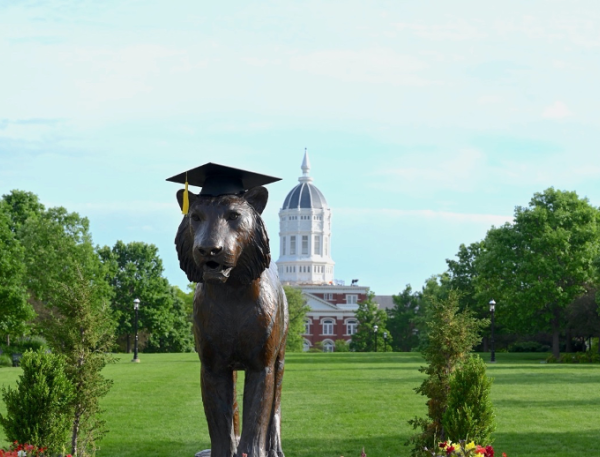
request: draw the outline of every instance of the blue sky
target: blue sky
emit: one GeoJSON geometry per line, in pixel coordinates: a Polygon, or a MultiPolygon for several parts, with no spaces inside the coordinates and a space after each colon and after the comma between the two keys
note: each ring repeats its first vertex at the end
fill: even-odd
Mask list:
{"type": "Polygon", "coordinates": [[[89,217],[95,244],[112,245],[118,240],[156,243],[171,283],[185,286],[185,275],[179,270],[172,240],[181,216],[174,196],[178,187],[165,178],[210,161],[282,177],[282,181],[269,186],[270,200],[264,215],[271,238],[274,259],[278,259],[278,210],[299,176],[304,148],[308,147],[314,180],[333,210],[332,254],[336,264],[336,277],[349,283],[355,277],[379,294],[396,294],[408,283],[419,289],[429,276],[443,272],[460,244],[481,240],[491,226],[510,221],[516,205],[526,205],[534,194],[552,186],[584,195],[596,206],[600,205],[600,89],[600,4],[596,1],[397,1],[210,2],[188,1],[63,1],[0,1],[0,194],[16,189],[32,191],[48,206],[60,205],[89,217]]]}

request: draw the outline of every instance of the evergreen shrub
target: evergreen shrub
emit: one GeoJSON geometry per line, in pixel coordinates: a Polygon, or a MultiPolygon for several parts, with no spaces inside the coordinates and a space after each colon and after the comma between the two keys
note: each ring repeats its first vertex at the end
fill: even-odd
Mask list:
{"type": "Polygon", "coordinates": [[[490,396],[492,381],[486,374],[486,366],[483,360],[477,355],[471,355],[461,367],[455,370],[450,380],[450,390],[448,396],[447,408],[443,415],[442,424],[447,437],[454,437],[470,441],[489,444],[493,442],[490,434],[495,430],[493,409],[490,396]]]}
{"type": "Polygon", "coordinates": [[[40,350],[36,352],[29,351],[24,354],[20,364],[24,372],[17,381],[16,390],[9,387],[2,387],[2,397],[6,405],[7,415],[0,414],[0,424],[4,429],[7,439],[14,442],[27,443],[40,447],[48,447],[48,454],[62,453],[68,441],[68,435],[72,422],[72,408],[71,403],[74,397],[74,387],[65,374],[65,362],[63,357],[40,350]]]}

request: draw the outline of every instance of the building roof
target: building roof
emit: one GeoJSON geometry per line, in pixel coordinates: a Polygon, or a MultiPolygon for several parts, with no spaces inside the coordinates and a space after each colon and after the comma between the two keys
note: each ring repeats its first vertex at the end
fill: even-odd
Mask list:
{"type": "Polygon", "coordinates": [[[319,189],[312,183],[312,179],[309,175],[310,167],[310,163],[306,149],[302,165],[303,176],[299,177],[299,184],[292,189],[285,198],[282,210],[293,209],[324,209],[328,208],[327,201],[319,189]]]}

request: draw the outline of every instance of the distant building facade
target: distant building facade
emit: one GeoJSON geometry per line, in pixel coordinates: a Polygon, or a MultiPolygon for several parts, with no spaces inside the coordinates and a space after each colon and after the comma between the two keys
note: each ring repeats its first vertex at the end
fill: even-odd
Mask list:
{"type": "Polygon", "coordinates": [[[335,340],[342,339],[349,343],[358,326],[358,322],[355,315],[359,302],[366,299],[370,288],[354,284],[347,286],[342,282],[334,279],[334,263],[331,253],[331,225],[332,213],[323,194],[313,183],[313,179],[309,176],[310,164],[307,151],[305,151],[299,183],[287,195],[279,212],[280,222],[280,256],[276,263],[282,284],[300,287],[310,309],[305,320],[304,350],[308,350],[317,343],[321,343],[325,352],[333,352],[335,340]]]}

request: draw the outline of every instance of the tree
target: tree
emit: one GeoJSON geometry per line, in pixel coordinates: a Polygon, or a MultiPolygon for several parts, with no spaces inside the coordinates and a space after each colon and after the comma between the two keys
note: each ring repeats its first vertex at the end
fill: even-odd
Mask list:
{"type": "Polygon", "coordinates": [[[560,355],[559,337],[566,325],[566,307],[586,291],[586,287],[597,282],[597,270],[593,264],[599,254],[600,243],[598,227],[600,212],[584,198],[579,198],[575,192],[560,191],[550,188],[542,193],[536,193],[527,207],[516,207],[514,223],[491,229],[485,238],[485,248],[476,262],[479,275],[475,283],[481,300],[493,297],[497,301],[496,314],[499,321],[513,324],[513,330],[525,333],[550,330],[553,336],[552,347],[553,354],[557,359],[560,355]]]}
{"type": "Polygon", "coordinates": [[[26,269],[24,263],[25,250],[11,229],[12,222],[7,205],[4,201],[0,201],[0,256],[0,335],[6,338],[6,344],[10,345],[10,336],[19,336],[25,333],[29,322],[35,315],[33,308],[27,301],[28,296],[25,284],[25,277],[26,269]]]}
{"type": "Polygon", "coordinates": [[[383,333],[387,331],[389,336],[387,344],[392,344],[392,339],[386,327],[387,315],[385,311],[379,309],[379,305],[374,301],[375,293],[370,291],[366,300],[360,302],[355,315],[358,321],[358,325],[357,332],[352,336],[352,340],[350,344],[350,350],[359,352],[383,351],[386,343],[383,338],[383,333]],[[375,325],[377,325],[377,332],[375,332],[375,325]]]}
{"type": "Polygon", "coordinates": [[[194,341],[192,331],[191,315],[189,312],[188,303],[184,300],[180,294],[181,290],[174,285],[171,289],[171,310],[167,317],[166,321],[162,321],[159,329],[157,325],[149,336],[144,352],[170,353],[177,352],[192,352],[194,349],[194,341]]]}
{"type": "Polygon", "coordinates": [[[2,200],[6,203],[10,217],[10,229],[17,236],[20,229],[30,217],[42,214],[45,210],[44,205],[40,203],[38,196],[30,192],[18,190],[12,190],[9,194],[2,195],[2,200]]]}
{"type": "Polygon", "coordinates": [[[422,293],[418,291],[413,292],[411,286],[407,285],[400,295],[393,295],[394,305],[392,309],[387,310],[388,318],[387,323],[393,342],[393,350],[398,351],[408,352],[417,347],[419,343],[418,332],[415,323],[415,317],[419,311],[422,304],[422,293]]]}
{"type": "MultiPolygon", "coordinates": [[[[150,335],[151,349],[156,352],[168,338],[173,339],[179,331],[184,332],[183,338],[190,338],[191,328],[183,325],[182,319],[186,312],[185,305],[176,301],[177,295],[163,276],[163,265],[158,253],[158,248],[154,245],[141,242],[131,242],[126,244],[122,241],[117,241],[112,249],[107,246],[100,248],[98,252],[102,261],[108,268],[107,279],[114,292],[114,298],[112,302],[113,313],[117,321],[116,335],[125,338],[127,353],[131,350],[131,336],[133,332],[133,301],[137,298],[141,301],[138,328],[147,330],[150,335]],[[180,327],[175,329],[176,322],[180,327]]],[[[185,346],[186,342],[180,341],[181,344],[185,346]]],[[[168,350],[164,348],[161,352],[168,350]]]]}
{"type": "Polygon", "coordinates": [[[472,317],[468,311],[459,312],[458,292],[450,291],[447,299],[442,299],[433,298],[430,304],[426,347],[422,351],[423,356],[428,365],[418,370],[428,375],[420,386],[415,389],[416,393],[427,397],[428,412],[426,418],[416,417],[408,422],[415,429],[421,430],[405,444],[414,444],[411,455],[415,456],[428,455],[422,451],[427,447],[432,450],[436,440],[443,440],[448,438],[443,428],[442,419],[447,408],[451,377],[457,366],[463,363],[471,350],[480,341],[479,332],[482,327],[489,324],[486,320],[478,320],[472,317]]]}
{"type": "Polygon", "coordinates": [[[89,456],[95,453],[97,441],[106,433],[105,422],[98,416],[102,412],[99,403],[100,399],[107,394],[113,382],[104,378],[101,373],[106,364],[113,360],[109,352],[114,344],[114,327],[106,289],[96,271],[86,271],[77,268],[77,277],[75,281],[67,283],[59,283],[48,304],[50,312],[44,320],[44,333],[50,346],[55,352],[63,355],[67,361],[66,374],[76,389],[72,403],[73,412],[71,434],[71,454],[75,457],[89,456]]]}
{"type": "Polygon", "coordinates": [[[285,285],[284,290],[288,303],[289,321],[288,332],[286,344],[286,352],[301,352],[303,349],[303,335],[305,331],[305,322],[306,314],[310,309],[306,302],[306,300],[299,288],[285,285]]]}

